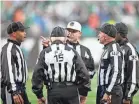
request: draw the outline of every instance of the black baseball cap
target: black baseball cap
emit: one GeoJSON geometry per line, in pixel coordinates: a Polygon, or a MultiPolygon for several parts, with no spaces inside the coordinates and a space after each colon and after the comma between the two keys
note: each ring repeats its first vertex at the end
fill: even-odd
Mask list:
{"type": "Polygon", "coordinates": [[[111,37],[114,37],[115,38],[117,31],[117,30],[114,25],[107,23],[103,24],[100,28],[96,28],[97,30],[102,32],[106,34],[111,37]]]}
{"type": "Polygon", "coordinates": [[[126,37],[128,33],[128,27],[126,26],[127,25],[121,22],[117,23],[116,22],[115,26],[118,32],[118,34],[119,32],[122,37],[126,37]]]}
{"type": "Polygon", "coordinates": [[[66,32],[65,34],[66,30],[63,28],[58,26],[54,28],[51,33],[51,37],[66,37],[66,32]]]}
{"type": "Polygon", "coordinates": [[[14,22],[10,24],[7,29],[7,33],[10,34],[17,31],[23,31],[28,28],[30,27],[26,27],[20,22],[14,22]]]}

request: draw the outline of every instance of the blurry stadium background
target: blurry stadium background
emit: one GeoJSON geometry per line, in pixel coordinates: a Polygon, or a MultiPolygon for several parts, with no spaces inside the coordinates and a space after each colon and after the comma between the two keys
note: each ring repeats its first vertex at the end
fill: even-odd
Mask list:
{"type": "MultiPolygon", "coordinates": [[[[33,69],[33,67],[35,64],[39,53],[42,49],[41,40],[40,41],[40,36],[49,37],[51,31],[55,26],[59,26],[66,27],[67,23],[73,20],[80,22],[82,26],[82,33],[81,44],[82,44],[88,47],[91,51],[95,62],[96,68],[97,69],[100,57],[102,47],[97,40],[97,34],[95,28],[100,26],[101,25],[105,22],[112,23],[110,24],[114,24],[117,22],[123,22],[127,24],[129,29],[129,33],[128,36],[130,41],[136,46],[138,51],[139,51],[139,1],[121,1],[123,0],[117,1],[24,1],[16,0],[14,1],[2,1],[0,2],[1,10],[1,47],[6,43],[6,39],[8,36],[6,30],[8,25],[13,21],[20,21],[24,23],[25,25],[30,27],[31,28],[27,30],[27,38],[24,43],[23,41],[22,48],[22,49],[25,55],[30,73],[29,80],[27,84],[27,91],[32,104],[36,104],[36,98],[32,92],[31,89],[31,83],[30,81],[33,69]]],[[[89,93],[89,96],[87,104],[95,104],[96,84],[97,84],[96,75],[95,78],[91,81],[93,81],[92,86],[92,92],[89,93]]],[[[138,93],[135,98],[135,103],[133,104],[139,104],[139,93],[138,93]]]]}

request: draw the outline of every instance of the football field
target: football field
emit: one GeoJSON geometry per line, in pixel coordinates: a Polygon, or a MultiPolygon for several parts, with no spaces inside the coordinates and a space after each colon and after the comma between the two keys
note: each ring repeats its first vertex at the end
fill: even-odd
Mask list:
{"type": "MultiPolygon", "coordinates": [[[[95,76],[92,80],[92,91],[90,92],[89,93],[87,100],[87,104],[97,104],[95,103],[96,95],[97,83],[97,79],[96,74],[95,76]]],[[[31,75],[30,73],[29,79],[26,86],[27,87],[26,91],[27,89],[28,96],[31,103],[32,104],[37,104],[37,100],[36,96],[32,93],[31,84],[31,75]]],[[[134,103],[132,104],[139,104],[139,90],[134,98],[134,103]]],[[[46,91],[44,86],[44,94],[46,97],[46,91]]]]}

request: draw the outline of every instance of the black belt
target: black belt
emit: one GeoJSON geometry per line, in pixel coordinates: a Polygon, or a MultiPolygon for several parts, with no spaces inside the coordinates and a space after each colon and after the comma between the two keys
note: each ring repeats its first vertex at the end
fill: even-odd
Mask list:
{"type": "Polygon", "coordinates": [[[54,82],[53,81],[52,86],[54,85],[55,86],[64,85],[71,86],[72,85],[76,85],[72,82],[54,82]]]}

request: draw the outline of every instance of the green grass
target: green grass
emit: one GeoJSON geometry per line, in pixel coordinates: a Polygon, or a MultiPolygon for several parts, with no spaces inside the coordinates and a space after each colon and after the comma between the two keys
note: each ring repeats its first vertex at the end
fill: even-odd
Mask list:
{"type": "MultiPolygon", "coordinates": [[[[96,98],[96,94],[97,84],[97,78],[96,75],[92,81],[92,91],[90,92],[89,93],[87,100],[87,104],[97,104],[95,102],[96,98]]],[[[31,79],[30,81],[31,77],[31,75],[30,73],[29,79],[26,86],[27,90],[27,92],[29,99],[31,103],[32,104],[37,104],[37,100],[36,96],[32,93],[31,84],[31,79]]],[[[139,104],[139,90],[134,98],[134,103],[132,104],[139,104]]],[[[44,94],[46,97],[46,91],[44,86],[44,94]]]]}

